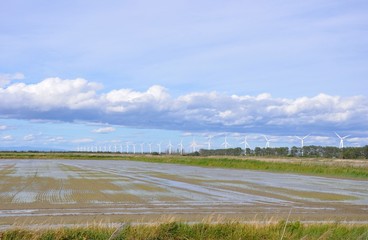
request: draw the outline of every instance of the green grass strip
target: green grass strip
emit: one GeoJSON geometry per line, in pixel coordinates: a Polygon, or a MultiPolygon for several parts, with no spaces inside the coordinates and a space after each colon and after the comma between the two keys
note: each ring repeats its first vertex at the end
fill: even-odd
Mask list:
{"type": "Polygon", "coordinates": [[[0,239],[5,240],[19,240],[23,239],[44,240],[64,240],[62,239],[77,240],[91,239],[98,240],[116,239],[135,240],[157,240],[161,239],[165,240],[184,239],[224,239],[228,240],[249,239],[260,240],[266,239],[271,240],[275,239],[292,240],[300,239],[311,240],[316,239],[335,240],[358,239],[367,239],[368,235],[368,225],[348,225],[333,223],[335,224],[303,224],[299,222],[290,222],[286,224],[284,220],[278,223],[272,224],[245,224],[233,222],[231,223],[220,223],[214,224],[204,223],[190,224],[177,222],[173,222],[150,225],[126,225],[117,232],[112,228],[96,227],[78,228],[42,229],[36,230],[14,229],[0,232],[0,239]]]}

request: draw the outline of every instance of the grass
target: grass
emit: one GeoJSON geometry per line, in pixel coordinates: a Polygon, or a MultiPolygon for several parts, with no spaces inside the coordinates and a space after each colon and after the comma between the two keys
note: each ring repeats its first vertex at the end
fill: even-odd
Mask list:
{"type": "Polygon", "coordinates": [[[364,164],[363,166],[355,166],[332,162],[333,160],[324,162],[316,161],[310,161],[301,159],[295,160],[291,160],[287,162],[281,161],[268,161],[240,158],[212,157],[201,157],[170,155],[162,156],[140,155],[130,155],[95,153],[50,153],[42,152],[38,153],[22,152],[0,152],[0,159],[79,159],[102,160],[129,160],[150,162],[179,164],[195,166],[240,169],[244,169],[264,171],[286,173],[291,173],[311,175],[360,179],[368,179],[368,164],[364,164]]]}
{"type": "Polygon", "coordinates": [[[142,224],[138,225],[129,225],[127,224],[115,229],[111,228],[95,226],[90,227],[68,228],[28,230],[26,229],[11,229],[0,232],[0,239],[5,240],[19,240],[23,239],[44,240],[62,240],[67,239],[71,240],[75,239],[82,240],[86,239],[103,240],[113,239],[156,240],[163,239],[168,240],[173,239],[250,239],[287,240],[302,239],[306,240],[319,239],[331,239],[335,240],[344,239],[368,239],[368,225],[351,225],[335,223],[327,224],[305,224],[298,222],[290,222],[280,221],[280,222],[267,224],[251,223],[245,224],[236,222],[220,223],[213,224],[207,223],[200,223],[192,224],[177,222],[170,222],[157,224],[147,225],[142,224]]]}

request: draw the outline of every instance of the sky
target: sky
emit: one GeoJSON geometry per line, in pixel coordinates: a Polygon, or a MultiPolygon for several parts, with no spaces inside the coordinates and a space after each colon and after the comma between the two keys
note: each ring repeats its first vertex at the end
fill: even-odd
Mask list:
{"type": "Polygon", "coordinates": [[[239,147],[246,136],[251,147],[265,146],[265,134],[271,141],[271,146],[297,146],[301,143],[295,136],[311,135],[304,141],[304,145],[323,145],[338,146],[340,141],[335,132],[342,136],[351,135],[345,139],[345,146],[363,146],[368,144],[368,4],[365,0],[255,1],[220,0],[182,1],[146,1],[81,0],[49,1],[3,0],[0,4],[0,149],[13,149],[19,147],[74,150],[81,147],[124,147],[142,144],[165,148],[170,140],[175,147],[182,141],[188,150],[193,140],[204,148],[208,146],[208,137],[212,136],[212,148],[220,148],[226,136],[232,147],[239,147]]]}

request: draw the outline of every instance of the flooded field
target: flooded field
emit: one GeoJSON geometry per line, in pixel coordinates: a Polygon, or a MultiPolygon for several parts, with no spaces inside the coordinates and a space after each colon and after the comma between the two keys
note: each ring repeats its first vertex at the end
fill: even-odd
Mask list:
{"type": "Polygon", "coordinates": [[[214,218],[218,217],[237,220],[274,219],[286,218],[289,214],[292,219],[311,221],[368,221],[368,181],[353,180],[251,171],[194,167],[180,165],[147,163],[130,161],[64,160],[0,160],[0,225],[18,224],[60,223],[64,224],[71,223],[131,221],[152,221],[163,216],[173,216],[181,220],[194,221],[210,217],[214,218]]]}

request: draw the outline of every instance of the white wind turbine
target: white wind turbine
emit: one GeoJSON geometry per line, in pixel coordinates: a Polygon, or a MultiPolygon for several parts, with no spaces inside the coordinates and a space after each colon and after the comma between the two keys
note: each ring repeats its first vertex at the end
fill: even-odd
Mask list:
{"type": "Polygon", "coordinates": [[[140,144],[141,154],[143,154],[144,150],[144,143],[142,143],[140,144]]]}
{"type": "Polygon", "coordinates": [[[344,139],[345,139],[351,135],[347,135],[343,137],[342,137],[338,134],[335,132],[336,135],[340,140],[339,148],[341,149],[344,148],[344,139]]]}
{"type": "Polygon", "coordinates": [[[152,151],[152,143],[150,143],[148,144],[149,148],[149,152],[151,155],[152,151]]]}
{"type": "Polygon", "coordinates": [[[303,137],[295,136],[297,138],[301,140],[301,155],[303,156],[304,155],[303,151],[304,145],[304,139],[305,139],[311,134],[309,134],[303,137]]]}
{"type": "Polygon", "coordinates": [[[158,153],[161,154],[161,142],[157,144],[158,148],[158,153]]]}
{"type": "Polygon", "coordinates": [[[172,150],[173,145],[172,144],[170,139],[168,146],[167,146],[169,149],[169,153],[171,156],[172,150]]]}
{"type": "Polygon", "coordinates": [[[133,148],[133,154],[136,154],[136,144],[132,144],[133,148]]]}
{"type": "Polygon", "coordinates": [[[129,151],[129,142],[126,142],[126,152],[128,155],[129,151]]]}
{"type": "Polygon", "coordinates": [[[226,149],[230,146],[231,146],[227,141],[227,136],[225,136],[225,139],[223,143],[222,144],[225,148],[226,149]]]}
{"type": "Polygon", "coordinates": [[[213,137],[214,136],[209,136],[208,139],[207,143],[208,147],[208,150],[212,149],[211,148],[211,141],[213,137]]]}
{"type": "Polygon", "coordinates": [[[181,142],[177,145],[180,147],[180,154],[183,155],[183,141],[181,138],[181,142]]]}
{"type": "Polygon", "coordinates": [[[244,141],[240,143],[243,144],[244,144],[244,155],[246,155],[246,151],[247,147],[250,148],[251,148],[247,141],[247,136],[244,136],[244,141]]]}
{"type": "Polygon", "coordinates": [[[198,145],[195,140],[195,138],[193,138],[193,140],[190,145],[190,146],[192,149],[193,154],[195,151],[196,153],[196,148],[198,145]]]}
{"type": "Polygon", "coordinates": [[[266,141],[265,148],[270,148],[270,139],[268,139],[266,135],[263,135],[263,137],[264,137],[266,141]]]}

